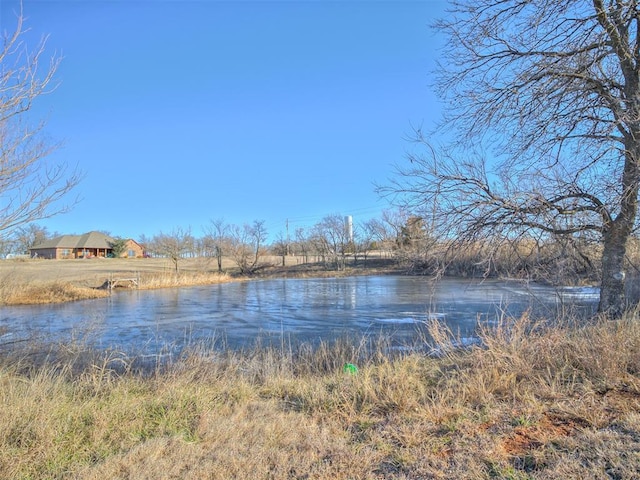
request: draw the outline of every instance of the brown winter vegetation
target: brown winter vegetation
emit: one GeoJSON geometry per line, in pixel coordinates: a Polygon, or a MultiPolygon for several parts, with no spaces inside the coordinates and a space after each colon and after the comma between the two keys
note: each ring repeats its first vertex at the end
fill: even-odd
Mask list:
{"type": "Polygon", "coordinates": [[[93,353],[91,360],[80,346],[59,346],[54,356],[42,363],[6,356],[0,363],[0,478],[150,479],[384,479],[492,479],[638,478],[640,474],[640,326],[634,313],[619,321],[595,320],[581,327],[569,322],[550,327],[527,320],[504,319],[498,326],[481,331],[482,344],[462,351],[453,347],[454,338],[441,324],[430,325],[439,357],[413,353],[389,356],[384,349],[340,342],[315,348],[258,349],[248,352],[224,352],[196,347],[174,363],[148,372],[137,372],[127,358],[117,352],[93,353]],[[343,371],[345,361],[359,365],[356,373],[343,371]]]}
{"type": "MultiPolygon", "coordinates": [[[[220,350],[217,346],[194,345],[172,362],[144,362],[117,350],[96,351],[79,341],[51,346],[33,343],[0,352],[0,478],[46,479],[327,479],[525,479],[640,478],[640,324],[637,310],[614,322],[601,317],[589,320],[555,319],[551,322],[504,318],[498,324],[482,327],[478,344],[464,349],[442,323],[432,323],[424,340],[427,350],[391,352],[383,340],[374,345],[353,340],[311,347],[305,344],[255,348],[249,351],[220,350]],[[345,371],[346,362],[359,366],[357,372],[345,371]]],[[[78,287],[93,292],[112,272],[139,276],[143,288],[158,288],[199,279],[204,283],[236,280],[232,275],[218,275],[211,266],[186,259],[177,277],[169,264],[157,259],[0,262],[2,302],[11,288],[17,292],[48,284],[69,292],[78,287]]],[[[328,271],[318,264],[267,270],[264,274],[300,276],[324,274],[328,271]]],[[[369,262],[369,271],[384,272],[383,263],[369,262]]],[[[340,274],[363,273],[367,269],[350,267],[340,274]]]]}
{"type": "Polygon", "coordinates": [[[96,289],[78,286],[70,282],[60,281],[56,281],[44,284],[32,283],[28,283],[18,280],[8,281],[5,278],[0,284],[0,305],[48,304],[97,298],[108,296],[108,292],[96,289]]]}

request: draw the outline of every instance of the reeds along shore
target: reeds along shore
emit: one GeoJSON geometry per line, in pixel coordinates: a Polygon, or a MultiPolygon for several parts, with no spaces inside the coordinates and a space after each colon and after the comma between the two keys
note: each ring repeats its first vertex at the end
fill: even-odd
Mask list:
{"type": "Polygon", "coordinates": [[[524,318],[506,319],[479,332],[481,343],[465,350],[455,348],[456,340],[443,324],[433,322],[429,329],[438,357],[409,352],[390,357],[382,346],[345,342],[311,348],[293,345],[240,352],[195,348],[173,363],[147,372],[136,372],[130,359],[115,351],[88,352],[78,345],[59,346],[53,355],[38,364],[27,355],[5,355],[0,362],[0,478],[151,479],[383,479],[493,479],[640,478],[640,324],[634,312],[618,322],[596,319],[585,324],[566,320],[547,325],[524,318]],[[343,369],[344,362],[358,365],[357,372],[343,369]]]}
{"type": "MultiPolygon", "coordinates": [[[[45,304],[56,303],[105,297],[109,295],[109,291],[105,288],[95,288],[77,285],[68,281],[56,281],[45,283],[17,279],[8,276],[0,280],[0,305],[45,304]]],[[[224,273],[194,272],[177,273],[144,273],[139,275],[137,289],[151,289],[224,283],[232,281],[232,277],[224,273]]],[[[234,279],[238,281],[243,279],[234,279]]]]}

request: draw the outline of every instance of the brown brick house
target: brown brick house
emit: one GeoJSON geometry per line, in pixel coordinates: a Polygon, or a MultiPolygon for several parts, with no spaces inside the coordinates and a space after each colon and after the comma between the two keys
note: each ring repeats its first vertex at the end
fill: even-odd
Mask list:
{"type": "MultiPolygon", "coordinates": [[[[93,231],[80,235],[64,235],[47,240],[29,249],[31,257],[54,259],[81,258],[106,257],[114,255],[112,246],[115,241],[115,239],[101,232],[93,231]]],[[[121,257],[142,257],[144,254],[143,248],[138,243],[131,239],[127,239],[126,247],[121,257]]]]}

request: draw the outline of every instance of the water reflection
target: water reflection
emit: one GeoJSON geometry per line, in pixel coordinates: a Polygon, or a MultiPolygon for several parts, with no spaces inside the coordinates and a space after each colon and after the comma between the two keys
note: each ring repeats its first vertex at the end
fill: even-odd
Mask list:
{"type": "Polygon", "coordinates": [[[383,335],[391,337],[396,345],[413,344],[424,332],[425,322],[430,318],[441,318],[454,330],[471,337],[478,321],[492,321],[503,312],[517,316],[529,308],[537,315],[553,316],[558,309],[571,308],[591,312],[596,306],[598,290],[586,288],[567,288],[555,289],[541,285],[510,282],[445,279],[436,283],[424,277],[372,276],[329,279],[275,279],[176,289],[118,292],[108,298],[59,305],[1,308],[0,313],[0,345],[24,338],[67,339],[81,334],[99,348],[115,347],[153,353],[166,349],[177,351],[185,345],[202,339],[219,339],[220,345],[231,348],[250,347],[259,337],[263,342],[331,340],[341,336],[383,335]]]}

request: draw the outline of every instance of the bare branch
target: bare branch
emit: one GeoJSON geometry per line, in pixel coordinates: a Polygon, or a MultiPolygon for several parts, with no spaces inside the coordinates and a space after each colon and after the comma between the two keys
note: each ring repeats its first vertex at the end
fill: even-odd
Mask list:
{"type": "Polygon", "coordinates": [[[32,52],[22,41],[23,30],[23,16],[20,10],[15,28],[11,33],[5,33],[0,51],[0,235],[7,235],[18,226],[55,215],[68,210],[71,206],[58,203],[81,180],[79,171],[68,172],[65,163],[51,164],[48,160],[50,156],[60,146],[45,139],[42,132],[44,124],[30,125],[25,116],[35,100],[55,87],[53,80],[60,61],[60,57],[52,57],[45,69],[41,68],[45,55],[46,36],[32,52]]]}

